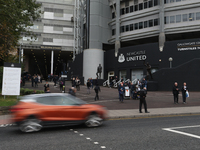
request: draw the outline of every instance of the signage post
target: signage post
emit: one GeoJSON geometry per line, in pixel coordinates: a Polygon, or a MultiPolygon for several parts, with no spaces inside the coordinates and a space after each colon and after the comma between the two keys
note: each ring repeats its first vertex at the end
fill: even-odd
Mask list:
{"type": "Polygon", "coordinates": [[[21,72],[21,65],[17,63],[4,63],[3,74],[2,91],[2,95],[18,95],[16,96],[20,95],[20,88],[21,72]]]}

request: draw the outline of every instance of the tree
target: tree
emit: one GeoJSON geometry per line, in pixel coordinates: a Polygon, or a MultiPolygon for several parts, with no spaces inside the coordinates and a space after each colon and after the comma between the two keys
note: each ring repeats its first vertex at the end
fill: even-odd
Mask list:
{"type": "Polygon", "coordinates": [[[0,61],[4,61],[7,59],[9,52],[11,52],[16,49],[17,45],[18,47],[18,42],[21,37],[21,34],[24,33],[33,37],[34,37],[34,35],[30,30],[30,26],[33,26],[33,22],[39,18],[42,12],[40,11],[41,4],[36,2],[36,0],[1,0],[0,3],[0,61]]]}

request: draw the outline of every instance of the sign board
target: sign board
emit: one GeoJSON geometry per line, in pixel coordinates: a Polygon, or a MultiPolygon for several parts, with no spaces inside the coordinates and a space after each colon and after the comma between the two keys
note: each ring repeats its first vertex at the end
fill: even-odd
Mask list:
{"type": "Polygon", "coordinates": [[[41,45],[40,48],[44,50],[62,50],[62,47],[60,46],[51,46],[45,45],[41,45]]]}
{"type": "Polygon", "coordinates": [[[67,78],[67,75],[61,75],[62,78],[67,78]]]}
{"type": "Polygon", "coordinates": [[[11,63],[5,63],[4,65],[3,74],[2,91],[2,95],[20,95],[20,88],[21,72],[21,68],[19,64],[15,65],[17,64],[11,63]]]}

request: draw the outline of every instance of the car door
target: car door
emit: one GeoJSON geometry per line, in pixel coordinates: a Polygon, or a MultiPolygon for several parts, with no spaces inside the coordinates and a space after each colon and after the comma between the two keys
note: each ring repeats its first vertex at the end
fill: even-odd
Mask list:
{"type": "Polygon", "coordinates": [[[57,100],[57,104],[60,109],[60,113],[62,117],[62,120],[69,121],[73,121],[71,122],[76,121],[82,120],[84,119],[83,115],[86,109],[85,108],[83,105],[73,100],[73,97],[63,96],[58,96],[56,102],[57,100]]]}
{"type": "Polygon", "coordinates": [[[38,115],[42,118],[43,121],[48,121],[50,122],[57,121],[61,120],[61,116],[62,117],[60,113],[60,109],[56,104],[54,100],[55,99],[54,96],[44,96],[46,97],[41,97],[37,98],[36,102],[37,100],[37,104],[38,103],[41,105],[38,107],[39,113],[38,115]]]}

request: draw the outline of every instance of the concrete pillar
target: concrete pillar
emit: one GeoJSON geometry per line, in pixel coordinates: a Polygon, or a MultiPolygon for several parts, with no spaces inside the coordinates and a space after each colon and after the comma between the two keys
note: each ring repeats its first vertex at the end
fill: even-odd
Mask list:
{"type": "Polygon", "coordinates": [[[101,79],[104,79],[104,51],[100,49],[85,49],[83,52],[83,76],[85,80],[85,83],[89,77],[90,78],[96,79],[97,67],[98,69],[99,64],[101,64],[102,68],[101,79]]]}
{"type": "Polygon", "coordinates": [[[159,49],[162,53],[164,47],[165,41],[165,35],[164,24],[165,26],[164,21],[164,1],[162,0],[160,0],[160,9],[159,13],[160,23],[160,27],[159,42],[159,49]]]}
{"type": "Polygon", "coordinates": [[[120,0],[116,0],[116,15],[115,13],[116,17],[116,28],[115,43],[115,57],[117,57],[119,48],[121,47],[120,40],[120,0]]]}
{"type": "Polygon", "coordinates": [[[53,62],[54,64],[53,60],[54,56],[54,51],[52,49],[51,54],[51,74],[53,74],[53,62]]]}

